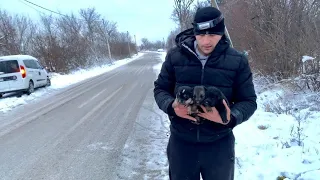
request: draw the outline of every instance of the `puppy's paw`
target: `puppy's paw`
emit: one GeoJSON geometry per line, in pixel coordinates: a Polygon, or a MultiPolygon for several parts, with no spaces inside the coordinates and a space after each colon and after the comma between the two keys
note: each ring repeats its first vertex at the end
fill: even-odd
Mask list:
{"type": "Polygon", "coordinates": [[[212,112],[213,110],[212,111],[212,107],[208,106],[205,106],[206,111],[208,112],[212,112]]]}
{"type": "Polygon", "coordinates": [[[188,115],[190,115],[192,114],[192,110],[190,106],[187,107],[188,113],[187,111],[188,115]]]}

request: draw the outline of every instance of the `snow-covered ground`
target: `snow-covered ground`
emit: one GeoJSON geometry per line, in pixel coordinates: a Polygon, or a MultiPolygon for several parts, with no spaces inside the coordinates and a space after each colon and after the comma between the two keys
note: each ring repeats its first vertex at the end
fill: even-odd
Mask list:
{"type": "Polygon", "coordinates": [[[318,98],[320,100],[319,95],[313,94],[300,94],[294,95],[287,90],[277,88],[258,93],[258,108],[254,115],[250,119],[250,120],[235,128],[234,132],[236,137],[236,146],[237,168],[236,175],[237,179],[266,179],[264,180],[274,179],[279,176],[287,177],[287,179],[298,180],[320,180],[320,140],[319,142],[320,132],[318,129],[320,128],[320,113],[319,109],[315,108],[313,101],[307,101],[308,97],[318,98]]]}
{"type": "MultiPolygon", "coordinates": [[[[258,98],[258,108],[254,115],[246,122],[238,126],[233,130],[236,138],[236,165],[235,180],[270,180],[280,178],[288,180],[320,180],[320,139],[319,141],[320,133],[320,94],[312,93],[294,93],[280,85],[269,88],[264,88],[265,84],[259,82],[259,80],[255,80],[258,98]]],[[[164,142],[160,146],[158,142],[154,144],[152,153],[159,156],[156,162],[160,162],[156,169],[160,169],[164,171],[164,165],[167,165],[165,152],[166,144],[164,140],[157,140],[164,142]]],[[[161,119],[166,123],[159,123],[160,126],[166,125],[165,129],[167,129],[169,124],[166,120],[166,115],[154,105],[156,113],[155,121],[161,119]]],[[[158,74],[161,68],[161,64],[154,67],[155,72],[158,74]]],[[[162,61],[166,54],[162,53],[162,61]]],[[[154,159],[150,159],[151,164],[154,159]]]]}
{"type": "Polygon", "coordinates": [[[133,58],[128,58],[116,61],[111,65],[105,65],[88,69],[82,69],[66,75],[62,75],[55,73],[51,75],[51,81],[52,85],[50,87],[40,88],[36,90],[33,94],[29,95],[24,95],[21,97],[15,97],[15,93],[5,94],[4,98],[0,99],[0,112],[5,112],[9,111],[18,106],[20,106],[42,98],[47,97],[60,90],[71,85],[92,77],[99,75],[112,70],[116,68],[126,64],[142,56],[145,53],[139,53],[139,54],[132,57],[133,58]]]}

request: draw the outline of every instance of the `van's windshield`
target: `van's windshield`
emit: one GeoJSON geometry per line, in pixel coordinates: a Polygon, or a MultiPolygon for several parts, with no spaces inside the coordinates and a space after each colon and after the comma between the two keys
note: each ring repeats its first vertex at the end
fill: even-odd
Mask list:
{"type": "Polygon", "coordinates": [[[15,73],[20,71],[19,66],[17,60],[13,60],[3,61],[0,60],[0,75],[2,74],[15,73]]]}

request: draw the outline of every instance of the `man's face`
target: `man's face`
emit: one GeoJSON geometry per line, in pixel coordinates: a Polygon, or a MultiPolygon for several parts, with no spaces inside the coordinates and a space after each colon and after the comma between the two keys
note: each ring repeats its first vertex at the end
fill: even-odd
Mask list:
{"type": "Polygon", "coordinates": [[[214,49],[222,37],[221,35],[211,34],[199,34],[201,35],[196,35],[196,39],[198,44],[198,47],[200,51],[201,52],[205,55],[209,55],[214,49]]]}

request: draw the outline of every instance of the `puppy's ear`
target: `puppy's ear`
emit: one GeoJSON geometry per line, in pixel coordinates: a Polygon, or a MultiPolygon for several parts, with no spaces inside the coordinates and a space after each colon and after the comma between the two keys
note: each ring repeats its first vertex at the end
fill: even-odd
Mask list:
{"type": "Polygon", "coordinates": [[[208,88],[209,87],[204,86],[203,85],[204,90],[206,90],[207,92],[208,88]]]}

